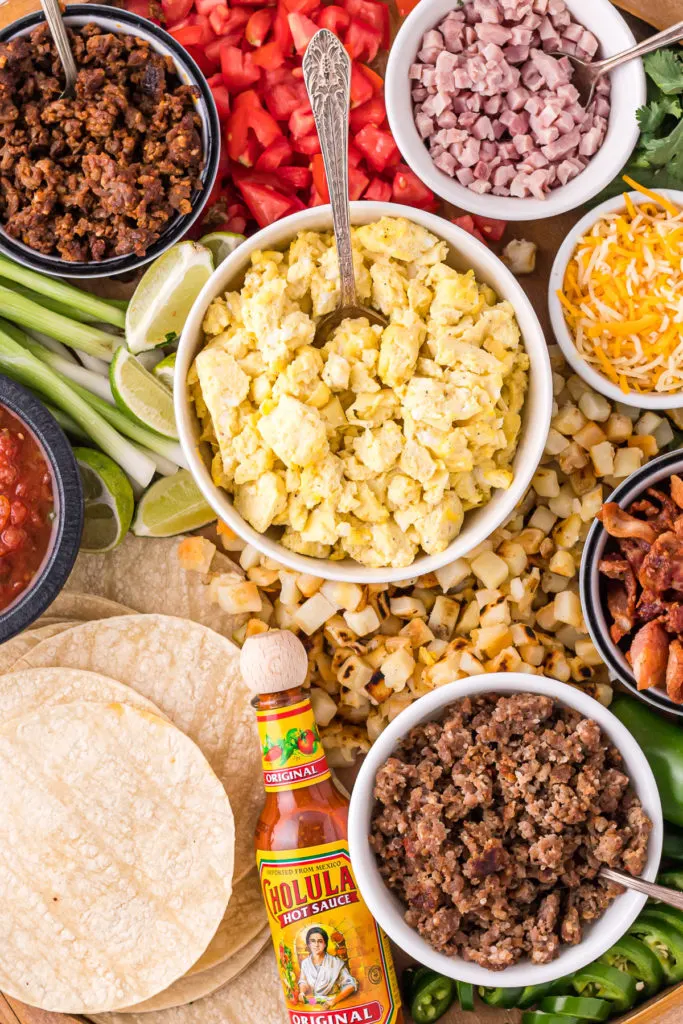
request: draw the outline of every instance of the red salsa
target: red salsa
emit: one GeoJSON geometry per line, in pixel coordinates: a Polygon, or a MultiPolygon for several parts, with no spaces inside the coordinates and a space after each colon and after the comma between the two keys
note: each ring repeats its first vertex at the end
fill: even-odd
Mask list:
{"type": "Polygon", "coordinates": [[[40,567],[49,547],[54,515],[54,504],[50,468],[36,440],[28,428],[8,410],[0,404],[0,611],[6,609],[27,587],[40,567]]]}

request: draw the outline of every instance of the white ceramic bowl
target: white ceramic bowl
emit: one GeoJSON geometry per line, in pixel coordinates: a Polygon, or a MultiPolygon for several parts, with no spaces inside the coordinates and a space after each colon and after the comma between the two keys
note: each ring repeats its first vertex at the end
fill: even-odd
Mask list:
{"type": "Polygon", "coordinates": [[[501,299],[508,299],[514,308],[531,365],[528,393],[524,408],[522,429],[514,464],[514,480],[508,491],[495,491],[487,505],[467,513],[462,531],[446,550],[436,555],[421,555],[408,568],[368,568],[350,559],[336,561],[307,557],[288,550],[278,542],[276,528],[261,535],[238,514],[228,493],[214,485],[200,449],[198,423],[186,384],[188,371],[202,344],[201,326],[207,306],[218,295],[241,285],[244,272],[255,249],[283,249],[300,230],[332,230],[330,206],[321,206],[286,217],[251,237],[224,261],[211,276],[192,307],[179,343],[175,373],[175,409],[180,439],[190,469],[205,498],[224,522],[266,555],[299,572],[330,579],[367,583],[396,581],[431,572],[459,558],[484,540],[503,522],[523,496],[544,450],[552,408],[552,379],[545,339],[532,305],[515,278],[493,252],[465,231],[432,214],[396,204],[376,202],[355,202],[351,204],[351,224],[365,224],[386,216],[409,218],[449,243],[451,263],[459,269],[474,269],[478,279],[491,285],[501,299]]]}
{"type": "MultiPolygon", "coordinates": [[[[385,84],[386,105],[392,133],[405,160],[416,174],[436,193],[449,202],[469,212],[498,219],[518,221],[544,219],[575,209],[600,192],[621,170],[635,146],[639,133],[635,112],[646,100],[646,82],[641,60],[634,60],[612,73],[611,110],[606,137],[601,148],[583,172],[565,185],[551,191],[545,200],[479,195],[435,167],[414,123],[409,70],[415,59],[425,32],[434,27],[456,6],[455,0],[422,0],[403,23],[390,51],[385,84]]],[[[601,46],[600,55],[607,57],[634,46],[635,39],[627,24],[609,0],[565,0],[574,18],[597,36],[601,46]]]]}
{"type": "MultiPolygon", "coordinates": [[[[583,217],[570,231],[557,252],[549,278],[548,305],[554,335],[565,357],[576,373],[594,389],[614,401],[641,409],[667,409],[683,407],[683,390],[677,393],[655,394],[625,393],[605,376],[587,363],[577,350],[565,319],[563,308],[556,294],[562,288],[566,270],[579,239],[591,230],[594,224],[606,215],[626,208],[623,196],[618,196],[597,206],[583,217]]],[[[673,190],[660,190],[661,195],[665,196],[683,209],[683,191],[673,190]]],[[[636,206],[649,200],[639,192],[630,192],[630,198],[636,206]]]]}
{"type": "Polygon", "coordinates": [[[418,962],[449,977],[477,985],[512,987],[548,982],[574,972],[596,959],[625,933],[647,901],[644,895],[628,891],[616,898],[602,917],[584,929],[584,937],[577,946],[562,945],[560,955],[548,964],[533,964],[527,959],[501,971],[492,971],[457,957],[450,957],[433,949],[404,919],[404,908],[396,896],[390,892],[380,874],[368,838],[374,802],[373,789],[377,771],[394,751],[398,743],[416,724],[440,718],[448,705],[463,697],[492,691],[499,693],[532,692],[551,697],[595,720],[624,757],[625,770],[653,825],[643,877],[651,881],[655,879],[661,856],[663,825],[661,805],[655,780],[644,754],[630,733],[610,711],[582,691],[552,679],[518,673],[498,673],[463,679],[445,685],[427,694],[406,709],[381,733],[363,762],[352,792],[349,816],[349,839],[351,859],[360,891],[372,914],[391,939],[418,962]]]}

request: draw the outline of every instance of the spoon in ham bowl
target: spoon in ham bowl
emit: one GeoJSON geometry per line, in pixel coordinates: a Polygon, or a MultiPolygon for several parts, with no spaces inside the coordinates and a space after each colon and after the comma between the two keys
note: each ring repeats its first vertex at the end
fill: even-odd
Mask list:
{"type": "Polygon", "coordinates": [[[620,53],[596,62],[588,63],[571,54],[556,51],[550,55],[557,58],[567,57],[572,65],[574,73],[572,83],[579,93],[579,102],[587,108],[593,99],[597,83],[604,75],[635,58],[643,56],[655,50],[683,39],[683,20],[665,30],[620,53]]]}

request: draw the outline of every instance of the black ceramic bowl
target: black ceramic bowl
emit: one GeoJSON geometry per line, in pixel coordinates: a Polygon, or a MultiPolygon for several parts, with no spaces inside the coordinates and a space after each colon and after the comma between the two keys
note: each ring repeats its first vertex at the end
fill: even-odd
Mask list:
{"type": "MultiPolygon", "coordinates": [[[[663,711],[683,717],[683,706],[670,701],[663,688],[658,687],[639,691],[634,676],[621,648],[611,640],[606,612],[606,578],[598,571],[598,565],[605,551],[609,536],[600,522],[596,520],[589,531],[583,551],[580,572],[580,593],[584,617],[593,643],[607,666],[611,676],[617,679],[640,699],[663,711]]],[[[664,454],[649,462],[624,480],[606,500],[627,508],[647,487],[655,486],[673,474],[683,475],[683,450],[664,454]]]]}
{"type": "MultiPolygon", "coordinates": [[[[205,77],[187,51],[159,26],[137,14],[100,4],[72,4],[62,18],[68,26],[79,27],[93,22],[116,34],[128,34],[147,40],[154,50],[172,57],[181,83],[197,87],[199,94],[195,107],[202,121],[202,140],[204,155],[201,185],[191,197],[192,213],[172,217],[158,240],[148,249],[144,257],[131,254],[98,261],[68,262],[57,256],[45,256],[9,236],[0,225],[0,252],[35,270],[56,276],[85,279],[129,273],[155,259],[186,234],[199,217],[211,191],[217,174],[221,143],[220,126],[214,100],[205,77]]],[[[15,21],[0,32],[0,42],[6,42],[17,36],[27,34],[46,20],[41,12],[35,12],[15,21]]]]}
{"type": "Polygon", "coordinates": [[[41,566],[29,586],[4,610],[0,612],[0,644],[27,627],[41,615],[63,587],[70,573],[78,553],[84,514],[82,487],[77,463],[68,440],[52,415],[40,401],[24,388],[7,377],[0,375],[0,403],[25,425],[37,441],[51,469],[54,501],[54,521],[49,547],[41,566]]]}

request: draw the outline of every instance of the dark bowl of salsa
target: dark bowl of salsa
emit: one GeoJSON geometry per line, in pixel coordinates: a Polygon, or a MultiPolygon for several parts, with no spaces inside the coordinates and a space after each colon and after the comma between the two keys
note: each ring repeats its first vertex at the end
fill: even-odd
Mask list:
{"type": "Polygon", "coordinates": [[[62,588],[70,573],[78,552],[83,523],[83,498],[79,470],[70,445],[61,428],[43,403],[24,388],[0,374],[0,643],[23,630],[42,614],[62,588]]]}

